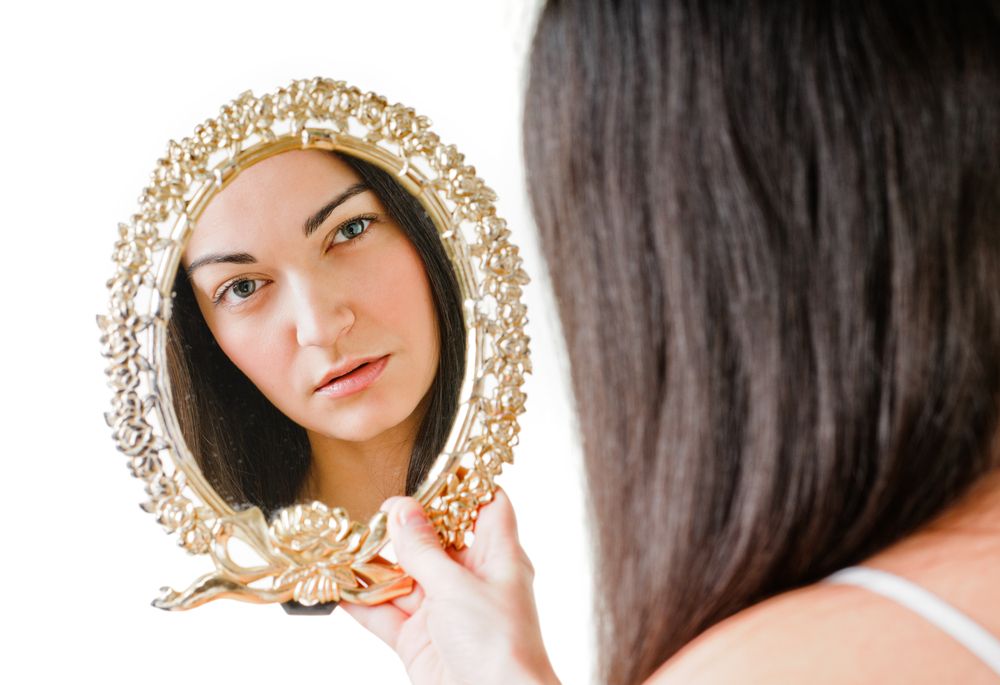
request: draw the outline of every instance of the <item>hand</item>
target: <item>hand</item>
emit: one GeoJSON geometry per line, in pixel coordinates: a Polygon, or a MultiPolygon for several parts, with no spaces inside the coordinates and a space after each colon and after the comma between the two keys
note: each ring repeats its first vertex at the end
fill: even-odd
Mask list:
{"type": "Polygon", "coordinates": [[[444,550],[417,500],[409,497],[392,497],[381,508],[388,511],[388,531],[400,565],[416,582],[413,593],[373,607],[344,603],[340,606],[398,653],[414,685],[465,685],[558,683],[544,648],[532,590],[534,570],[518,540],[513,509],[507,495],[498,487],[494,500],[480,509],[473,544],[461,551],[444,550]]]}

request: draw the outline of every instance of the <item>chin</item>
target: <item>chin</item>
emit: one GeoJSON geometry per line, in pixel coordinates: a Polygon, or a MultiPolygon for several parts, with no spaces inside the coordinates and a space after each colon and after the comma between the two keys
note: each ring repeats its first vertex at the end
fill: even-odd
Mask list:
{"type": "Polygon", "coordinates": [[[326,433],[329,437],[346,442],[353,442],[360,443],[367,442],[374,439],[380,435],[384,429],[380,430],[362,429],[354,430],[346,429],[342,426],[338,426],[337,428],[326,433]]]}
{"type": "Polygon", "coordinates": [[[384,414],[377,417],[371,417],[357,416],[328,420],[318,428],[319,432],[333,439],[354,442],[366,442],[376,438],[386,431],[397,425],[403,421],[387,421],[384,414]]]}

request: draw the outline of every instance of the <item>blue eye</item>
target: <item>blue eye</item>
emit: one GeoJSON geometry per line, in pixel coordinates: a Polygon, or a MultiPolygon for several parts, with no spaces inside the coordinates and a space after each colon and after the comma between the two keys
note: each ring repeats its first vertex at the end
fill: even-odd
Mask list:
{"type": "Polygon", "coordinates": [[[241,280],[232,285],[231,290],[236,297],[243,299],[247,298],[255,292],[257,287],[256,285],[256,281],[252,280],[241,280]]]}
{"type": "Polygon", "coordinates": [[[362,216],[364,217],[356,217],[346,222],[337,229],[335,236],[331,244],[335,244],[347,242],[356,239],[364,234],[375,217],[362,216]]]}
{"type": "Polygon", "coordinates": [[[229,306],[238,306],[253,296],[266,282],[264,279],[255,279],[241,278],[233,281],[226,285],[213,300],[217,304],[221,303],[229,306]]]}

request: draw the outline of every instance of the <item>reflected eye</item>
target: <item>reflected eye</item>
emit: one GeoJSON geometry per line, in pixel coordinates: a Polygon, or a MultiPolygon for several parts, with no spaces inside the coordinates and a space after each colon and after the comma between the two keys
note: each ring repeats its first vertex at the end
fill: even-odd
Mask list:
{"type": "Polygon", "coordinates": [[[248,297],[256,291],[256,282],[252,280],[243,280],[235,283],[231,288],[231,290],[235,296],[242,299],[248,297]]]}
{"type": "Polygon", "coordinates": [[[263,279],[253,279],[241,278],[230,282],[224,286],[214,299],[216,304],[223,303],[231,306],[238,305],[250,298],[266,281],[263,279]]]}
{"type": "Polygon", "coordinates": [[[331,245],[347,242],[358,238],[366,232],[370,224],[374,221],[374,217],[368,216],[362,216],[353,218],[343,224],[336,230],[334,238],[331,242],[331,245]]]}

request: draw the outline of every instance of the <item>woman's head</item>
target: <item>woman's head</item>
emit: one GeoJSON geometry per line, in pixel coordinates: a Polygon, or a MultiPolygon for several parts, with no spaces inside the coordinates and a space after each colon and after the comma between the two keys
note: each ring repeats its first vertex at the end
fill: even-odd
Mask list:
{"type": "Polygon", "coordinates": [[[533,46],[525,119],[525,149],[529,187],[566,334],[595,517],[604,683],[638,683],[693,636],[749,604],[856,562],[927,522],[995,465],[1000,363],[1000,15],[995,2],[691,2],[548,3],[533,46]]]}
{"type": "Polygon", "coordinates": [[[420,421],[416,410],[432,384],[438,365],[438,333],[432,293],[419,253],[376,195],[347,163],[324,151],[306,150],[276,155],[244,171],[206,207],[187,246],[182,262],[202,315],[223,352],[280,411],[306,430],[350,441],[367,441],[400,424],[420,421]],[[368,362],[353,375],[371,381],[369,367],[379,372],[370,385],[347,380],[331,386],[330,380],[368,362]]]}
{"type": "Polygon", "coordinates": [[[281,153],[246,169],[204,209],[183,256],[171,335],[175,350],[172,383],[190,387],[181,404],[194,400],[196,411],[182,412],[208,477],[240,500],[272,509],[295,499],[308,465],[308,436],[352,442],[370,441],[391,433],[394,440],[416,440],[408,485],[417,486],[440,447],[455,410],[464,354],[464,330],[455,280],[429,217],[387,174],[358,160],[317,150],[281,153]]]}

